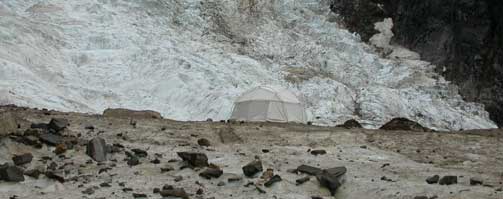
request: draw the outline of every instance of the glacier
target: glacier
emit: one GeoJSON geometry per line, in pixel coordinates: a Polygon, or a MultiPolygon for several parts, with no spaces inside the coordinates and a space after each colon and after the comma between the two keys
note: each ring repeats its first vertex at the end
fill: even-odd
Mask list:
{"type": "Polygon", "coordinates": [[[458,93],[458,89],[433,71],[435,66],[420,60],[418,55],[403,48],[389,46],[390,33],[386,31],[385,22],[375,27],[383,33],[375,36],[373,45],[361,42],[358,35],[348,32],[340,22],[339,16],[329,10],[329,0],[127,0],[0,0],[0,103],[59,110],[98,113],[109,107],[124,107],[132,109],[149,109],[158,111],[166,118],[185,120],[227,119],[230,115],[234,99],[248,89],[265,84],[283,86],[293,91],[305,101],[308,118],[316,124],[325,125],[339,124],[348,119],[358,119],[366,128],[376,128],[395,117],[407,117],[435,130],[497,128],[482,105],[464,101],[458,93]]]}

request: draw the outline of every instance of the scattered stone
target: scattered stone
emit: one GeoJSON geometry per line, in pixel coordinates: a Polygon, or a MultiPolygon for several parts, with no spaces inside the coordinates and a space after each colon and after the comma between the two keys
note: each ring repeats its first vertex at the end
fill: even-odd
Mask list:
{"type": "Polygon", "coordinates": [[[43,173],[39,170],[37,169],[34,169],[30,170],[24,171],[24,175],[32,177],[36,179],[40,178],[38,177],[43,173]]]}
{"type": "Polygon", "coordinates": [[[84,127],[86,128],[84,129],[89,130],[93,130],[96,128],[92,125],[88,125],[84,127]]]}
{"type": "Polygon", "coordinates": [[[394,118],[392,120],[380,127],[381,130],[396,130],[413,131],[426,132],[430,131],[430,130],[422,126],[418,123],[410,120],[406,118],[394,118]]]}
{"type": "Polygon", "coordinates": [[[141,158],[147,157],[148,155],[147,151],[140,149],[133,149],[130,151],[134,152],[135,155],[141,158]]]}
{"type": "Polygon", "coordinates": [[[56,146],[63,143],[63,137],[59,135],[47,133],[44,133],[39,135],[39,140],[44,143],[51,146],[56,146]]]}
{"type": "Polygon", "coordinates": [[[198,145],[202,146],[207,147],[211,146],[210,141],[208,139],[204,138],[201,138],[197,140],[198,145]]]}
{"type": "Polygon", "coordinates": [[[142,193],[134,193],[132,194],[134,198],[147,198],[147,195],[142,193]]]}
{"type": "Polygon", "coordinates": [[[60,183],[64,183],[66,181],[64,172],[60,171],[47,170],[45,173],[45,176],[48,178],[56,180],[60,182],[60,183]]]}
{"type": "Polygon", "coordinates": [[[155,160],[149,161],[153,164],[159,164],[162,162],[157,158],[153,159],[155,160]]]}
{"type": "Polygon", "coordinates": [[[299,172],[304,173],[311,175],[317,175],[323,172],[322,171],[322,170],[318,168],[306,165],[302,165],[297,168],[298,173],[299,172]]]}
{"type": "Polygon", "coordinates": [[[88,188],[81,192],[84,194],[91,195],[95,193],[94,189],[91,187],[89,188],[88,188]]]}
{"type": "Polygon", "coordinates": [[[203,153],[184,152],[179,152],[177,153],[180,158],[182,158],[182,160],[187,162],[190,166],[197,167],[204,167],[208,166],[208,160],[207,156],[203,153]]]}
{"type": "Polygon", "coordinates": [[[99,137],[96,137],[88,142],[86,150],[86,154],[90,156],[93,159],[98,162],[102,162],[107,160],[106,156],[107,154],[107,147],[106,143],[104,139],[99,137]]]}
{"type": "Polygon", "coordinates": [[[225,182],[221,181],[216,185],[219,186],[225,186],[225,182]]]}
{"type": "Polygon", "coordinates": [[[160,113],[155,111],[147,110],[143,110],[137,111],[139,110],[133,110],[118,108],[114,109],[111,108],[107,109],[103,112],[103,116],[108,117],[123,118],[128,119],[126,118],[146,119],[162,119],[162,117],[160,113]]]}
{"type": "Polygon", "coordinates": [[[24,153],[26,154],[17,155],[13,156],[12,159],[15,165],[23,165],[31,162],[33,158],[33,155],[30,153],[24,153]]]}
{"type": "Polygon", "coordinates": [[[300,185],[305,183],[306,182],[310,180],[310,178],[311,177],[307,176],[296,180],[296,185],[300,185]]]}
{"type": "Polygon", "coordinates": [[[207,179],[215,178],[219,178],[223,173],[223,171],[219,168],[209,168],[199,174],[199,176],[200,176],[207,179]]]}
{"type": "Polygon", "coordinates": [[[242,177],[237,175],[234,175],[230,177],[226,180],[229,182],[229,183],[241,181],[242,179],[242,177]]]}
{"type": "Polygon", "coordinates": [[[477,177],[474,177],[470,178],[470,185],[474,186],[477,185],[481,185],[483,184],[483,180],[481,178],[477,177]]]}
{"type": "Polygon", "coordinates": [[[327,153],[326,150],[313,150],[312,149],[311,154],[316,156],[319,155],[325,155],[327,153]]]}
{"type": "Polygon", "coordinates": [[[275,175],[269,179],[264,185],[264,186],[269,187],[273,185],[274,183],[282,181],[282,179],[279,175],[275,175]]]}
{"type": "Polygon", "coordinates": [[[18,138],[20,139],[16,139],[16,141],[24,144],[29,146],[33,146],[37,148],[38,148],[39,145],[41,149],[41,144],[38,137],[32,135],[28,135],[28,137],[25,133],[25,136],[22,136],[18,138]]]}
{"type": "Polygon", "coordinates": [[[265,194],[266,192],[266,191],[257,186],[255,186],[256,190],[260,193],[265,194]]]}
{"type": "Polygon", "coordinates": [[[389,182],[393,182],[393,180],[386,177],[387,176],[382,176],[380,179],[380,180],[389,182]]]}
{"type": "Polygon", "coordinates": [[[229,126],[230,127],[223,128],[218,131],[219,139],[220,137],[221,142],[225,144],[236,143],[241,143],[244,141],[235,133],[233,128],[229,126]]]}
{"type": "Polygon", "coordinates": [[[199,188],[196,192],[197,195],[202,195],[204,193],[203,189],[199,188]]]}
{"type": "Polygon", "coordinates": [[[180,197],[178,198],[188,199],[189,197],[188,195],[183,188],[172,188],[170,189],[164,189],[160,191],[160,195],[163,197],[180,197]]]}
{"type": "Polygon", "coordinates": [[[446,176],[442,177],[439,181],[439,184],[442,185],[448,185],[457,184],[457,176],[446,176]]]}
{"type": "Polygon", "coordinates": [[[46,130],[49,129],[49,125],[45,123],[32,123],[30,126],[31,129],[42,129],[46,130]]]}
{"type": "Polygon", "coordinates": [[[430,184],[435,184],[439,182],[440,176],[438,175],[433,175],[435,176],[428,177],[426,180],[427,183],[430,184]]]}
{"type": "Polygon", "coordinates": [[[426,196],[415,196],[414,199],[430,199],[426,196]]]}
{"type": "Polygon", "coordinates": [[[339,127],[343,127],[348,129],[359,128],[363,128],[361,124],[356,120],[355,119],[351,119],[347,121],[344,124],[340,125],[337,126],[339,127]]]}
{"type": "Polygon", "coordinates": [[[268,149],[262,149],[262,152],[265,153],[269,153],[271,151],[268,149]]]}
{"type": "Polygon", "coordinates": [[[48,127],[56,132],[58,132],[66,128],[69,124],[68,120],[66,119],[58,118],[54,118],[49,122],[48,127]]]}
{"type": "Polygon", "coordinates": [[[168,171],[172,171],[175,169],[171,166],[168,165],[162,168],[161,169],[161,173],[170,172],[168,171]]]}
{"type": "Polygon", "coordinates": [[[340,177],[346,173],[347,171],[346,167],[334,167],[336,168],[327,169],[317,175],[317,178],[320,183],[320,185],[325,187],[328,188],[331,193],[332,197],[336,193],[337,189],[341,186],[340,177]]]}
{"type": "Polygon", "coordinates": [[[139,158],[135,156],[130,156],[127,160],[128,167],[129,166],[135,166],[140,164],[139,158]]]}
{"type": "Polygon", "coordinates": [[[365,145],[360,146],[361,149],[365,149],[369,148],[365,145]]]}
{"type": "Polygon", "coordinates": [[[175,182],[179,182],[183,180],[183,176],[175,176],[174,180],[175,182]]]}
{"type": "Polygon", "coordinates": [[[0,165],[0,179],[10,182],[21,182],[25,180],[23,175],[24,171],[19,167],[6,163],[7,164],[0,165]]]}
{"type": "Polygon", "coordinates": [[[131,188],[123,188],[123,190],[122,188],[123,192],[130,192],[134,190],[131,188]]]}
{"type": "Polygon", "coordinates": [[[259,160],[255,160],[242,167],[242,168],[244,175],[248,177],[252,177],[263,170],[262,162],[259,160]]]}
{"type": "Polygon", "coordinates": [[[155,194],[160,192],[160,188],[154,188],[153,191],[154,195],[155,194]]]}

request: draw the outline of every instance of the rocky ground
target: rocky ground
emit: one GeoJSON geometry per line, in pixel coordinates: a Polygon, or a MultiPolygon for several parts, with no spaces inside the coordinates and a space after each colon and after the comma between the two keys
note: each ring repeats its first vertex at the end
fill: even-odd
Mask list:
{"type": "Polygon", "coordinates": [[[424,129],[414,129],[418,131],[348,129],[343,127],[321,127],[295,124],[200,122],[182,122],[165,119],[154,119],[155,115],[137,113],[129,115],[127,111],[120,114],[92,115],[77,113],[69,113],[13,107],[0,107],[0,164],[0,198],[170,198],[176,196],[183,198],[359,198],[448,199],[478,198],[503,199],[503,130],[478,130],[458,132],[434,132],[424,129]]]}

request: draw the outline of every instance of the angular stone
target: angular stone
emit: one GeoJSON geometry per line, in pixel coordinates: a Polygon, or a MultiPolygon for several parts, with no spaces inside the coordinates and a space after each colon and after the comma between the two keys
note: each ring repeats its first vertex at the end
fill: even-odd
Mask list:
{"type": "Polygon", "coordinates": [[[296,180],[296,185],[300,185],[305,183],[306,182],[310,180],[310,178],[311,177],[307,176],[296,180]]]}
{"type": "Polygon", "coordinates": [[[209,168],[199,174],[199,176],[200,176],[207,179],[215,178],[219,178],[223,173],[223,171],[219,168],[209,168]]]}
{"type": "Polygon", "coordinates": [[[434,184],[438,183],[438,182],[440,178],[440,176],[438,175],[433,175],[435,176],[428,177],[426,180],[427,183],[430,184],[434,184]]]}
{"type": "Polygon", "coordinates": [[[15,165],[23,165],[31,162],[33,158],[33,155],[30,153],[24,153],[26,154],[17,155],[13,156],[12,159],[15,165]]]}
{"type": "Polygon", "coordinates": [[[69,124],[68,120],[67,119],[59,118],[54,118],[49,122],[48,127],[56,132],[58,132],[66,128],[69,124]]]}
{"type": "Polygon", "coordinates": [[[48,133],[44,133],[39,135],[39,140],[44,143],[48,145],[55,146],[56,146],[63,143],[63,138],[62,136],[48,133]]]}
{"type": "Polygon", "coordinates": [[[264,186],[269,187],[273,185],[274,183],[282,181],[282,179],[279,175],[275,175],[269,179],[265,184],[264,182],[264,186]]]}
{"type": "Polygon", "coordinates": [[[30,170],[24,171],[24,175],[32,177],[36,179],[40,178],[38,177],[43,173],[39,170],[37,169],[34,169],[30,170]]]}
{"type": "Polygon", "coordinates": [[[95,138],[90,140],[87,145],[86,150],[86,154],[96,161],[98,162],[102,162],[107,160],[107,156],[106,158],[107,152],[106,141],[102,138],[97,137],[95,138]]]}
{"type": "Polygon", "coordinates": [[[252,177],[256,175],[258,173],[263,171],[263,169],[262,162],[259,160],[255,160],[242,167],[242,168],[244,175],[248,177],[252,177]]]}
{"type": "Polygon", "coordinates": [[[49,129],[49,125],[45,123],[32,123],[30,126],[30,128],[35,129],[42,129],[46,130],[49,129]]]}
{"type": "Polygon", "coordinates": [[[470,185],[474,186],[477,185],[481,185],[483,184],[483,180],[481,178],[477,177],[474,177],[470,178],[470,185]]]}
{"type": "Polygon", "coordinates": [[[178,156],[188,163],[189,163],[190,166],[197,167],[203,167],[208,166],[208,160],[207,156],[203,153],[185,152],[177,152],[178,156]]]}
{"type": "Polygon", "coordinates": [[[9,164],[3,164],[5,165],[0,165],[0,179],[10,182],[20,182],[25,180],[23,175],[24,173],[23,169],[20,168],[16,166],[9,164]]]}
{"type": "Polygon", "coordinates": [[[188,195],[183,188],[173,188],[171,189],[164,189],[160,191],[160,195],[163,197],[177,197],[185,199],[188,199],[189,197],[188,195]]]}
{"type": "Polygon", "coordinates": [[[137,157],[143,158],[148,156],[148,155],[147,151],[140,149],[133,149],[130,151],[134,152],[137,157]]]}
{"type": "Polygon", "coordinates": [[[132,194],[134,198],[147,198],[147,195],[142,193],[134,193],[132,194]]]}
{"type": "Polygon", "coordinates": [[[205,138],[200,138],[202,139],[198,139],[197,144],[198,142],[198,145],[206,147],[212,146],[211,145],[209,140],[205,138]]]}
{"type": "Polygon", "coordinates": [[[130,166],[135,166],[140,164],[139,158],[135,156],[130,156],[127,161],[127,164],[130,166]]]}
{"type": "Polygon", "coordinates": [[[442,185],[448,185],[457,184],[457,176],[446,176],[442,177],[439,181],[439,184],[442,185]]]}
{"type": "Polygon", "coordinates": [[[337,167],[329,169],[323,170],[324,171],[316,176],[321,186],[328,188],[331,193],[332,197],[336,193],[337,189],[341,186],[340,177],[346,173],[347,171],[346,167],[337,167]]]}
{"type": "Polygon", "coordinates": [[[63,171],[57,171],[49,170],[45,172],[45,176],[48,178],[56,180],[60,182],[60,183],[64,183],[66,180],[65,175],[63,171]]]}
{"type": "Polygon", "coordinates": [[[327,153],[326,150],[312,150],[311,153],[313,155],[317,155],[315,156],[319,155],[323,155],[327,153]]]}
{"type": "Polygon", "coordinates": [[[317,175],[323,172],[322,171],[322,170],[318,168],[306,165],[302,165],[297,168],[298,173],[299,172],[304,173],[311,175],[317,175]]]}

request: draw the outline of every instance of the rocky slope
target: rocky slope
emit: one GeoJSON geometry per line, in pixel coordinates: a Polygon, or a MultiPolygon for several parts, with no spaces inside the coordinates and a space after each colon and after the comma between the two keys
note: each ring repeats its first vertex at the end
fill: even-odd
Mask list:
{"type": "MultiPolygon", "coordinates": [[[[334,128],[289,124],[255,123],[183,122],[145,117],[125,112],[120,117],[61,112],[12,107],[0,107],[0,116],[8,115],[16,121],[18,128],[8,131],[8,135],[0,133],[0,180],[0,198],[159,198],[170,195],[177,195],[181,198],[281,198],[289,199],[328,198],[361,198],[390,199],[434,198],[451,199],[498,199],[503,197],[503,171],[501,167],[503,163],[503,132],[499,130],[482,130],[458,132],[387,131],[377,130],[334,128]],[[316,177],[305,173],[316,173],[318,168],[324,169],[346,167],[333,196],[329,190],[316,177]],[[195,155],[180,152],[200,153],[195,155]]],[[[3,118],[0,123],[12,122],[3,118]]]]}
{"type": "Polygon", "coordinates": [[[431,64],[399,51],[393,58],[383,58],[371,47],[339,25],[335,14],[330,11],[330,1],[296,0],[217,0],[213,1],[189,0],[98,1],[34,0],[3,0],[0,4],[0,103],[72,111],[99,113],[110,107],[157,110],[165,117],[181,120],[227,119],[230,115],[234,99],[246,90],[262,84],[281,85],[295,92],[305,100],[309,118],[318,124],[339,124],[351,118],[357,119],[367,128],[376,128],[395,117],[407,117],[427,127],[440,130],[492,128],[496,127],[480,104],[464,102],[456,88],[438,75],[431,64]]]}
{"type": "Polygon", "coordinates": [[[365,41],[378,31],[372,29],[374,23],[389,17],[393,19],[394,25],[393,30],[394,36],[393,41],[421,54],[422,59],[429,61],[438,66],[436,70],[447,79],[459,86],[461,95],[467,100],[485,104],[486,110],[490,112],[491,118],[501,126],[503,122],[503,41],[503,2],[496,0],[467,0],[463,1],[453,0],[440,1],[432,0],[418,1],[366,0],[333,0],[331,6],[333,11],[345,17],[345,22],[349,29],[360,34],[365,41]]]}

